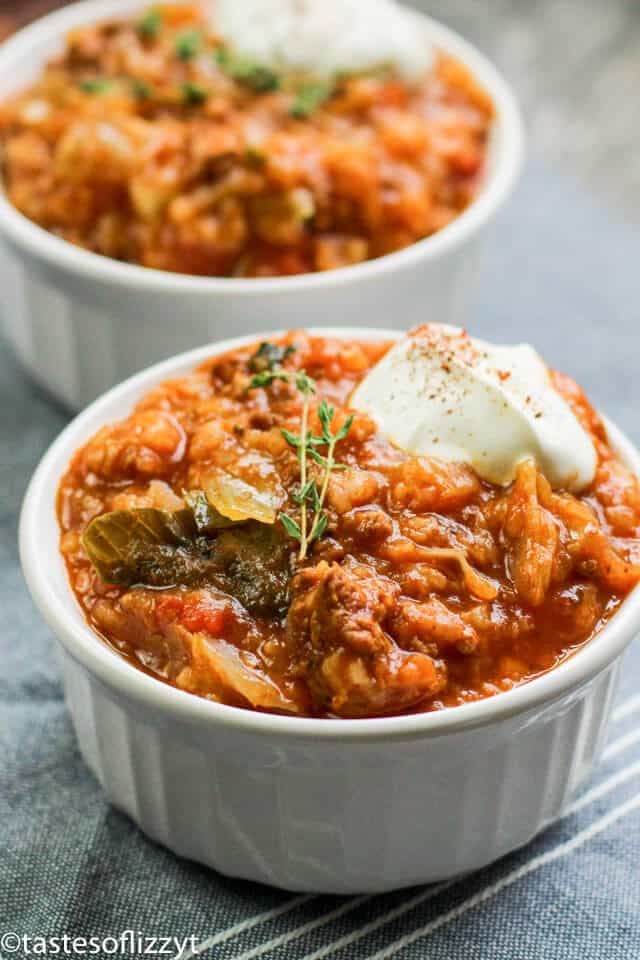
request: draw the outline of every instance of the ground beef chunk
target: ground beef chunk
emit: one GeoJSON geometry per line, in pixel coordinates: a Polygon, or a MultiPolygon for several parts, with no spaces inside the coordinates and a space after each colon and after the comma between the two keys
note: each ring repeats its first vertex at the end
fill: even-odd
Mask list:
{"type": "Polygon", "coordinates": [[[392,639],[386,628],[399,592],[396,584],[361,563],[329,564],[323,561],[314,567],[303,570],[295,579],[293,589],[294,599],[289,612],[287,626],[288,636],[316,708],[345,717],[353,717],[394,713],[414,707],[426,698],[434,695],[444,683],[444,675],[438,663],[427,654],[405,652],[392,639]]]}

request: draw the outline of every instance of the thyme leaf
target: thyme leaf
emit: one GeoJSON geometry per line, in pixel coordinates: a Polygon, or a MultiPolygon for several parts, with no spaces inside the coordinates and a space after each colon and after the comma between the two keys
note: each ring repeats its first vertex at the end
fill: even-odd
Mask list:
{"type": "Polygon", "coordinates": [[[301,537],[301,531],[299,526],[296,521],[286,514],[281,512],[280,519],[287,533],[293,538],[299,541],[301,537]]]}
{"type": "Polygon", "coordinates": [[[279,371],[271,371],[267,370],[253,376],[248,386],[250,389],[258,387],[265,387],[270,385],[276,380],[280,380],[284,382],[289,382],[289,375],[279,371]]]}

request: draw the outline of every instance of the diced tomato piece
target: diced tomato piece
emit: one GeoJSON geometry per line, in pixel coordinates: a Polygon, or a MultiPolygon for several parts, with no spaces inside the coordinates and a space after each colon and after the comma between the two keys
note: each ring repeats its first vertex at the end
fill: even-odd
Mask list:
{"type": "Polygon", "coordinates": [[[192,632],[205,632],[212,636],[222,636],[232,612],[226,603],[213,597],[199,596],[193,601],[186,599],[180,621],[185,628],[192,632]]]}
{"type": "Polygon", "coordinates": [[[156,613],[159,620],[169,622],[176,620],[180,617],[184,604],[184,598],[175,594],[161,594],[157,597],[156,604],[156,613]]]}

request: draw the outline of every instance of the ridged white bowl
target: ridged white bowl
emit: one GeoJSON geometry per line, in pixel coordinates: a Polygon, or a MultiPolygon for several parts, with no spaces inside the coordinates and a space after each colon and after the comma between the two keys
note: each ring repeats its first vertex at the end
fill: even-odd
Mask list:
{"type": "MultiPolygon", "coordinates": [[[[561,813],[570,795],[587,777],[604,739],[619,659],[640,625],[640,591],[636,589],[596,638],[555,670],[511,691],[486,700],[435,713],[391,718],[336,721],[270,716],[210,702],[170,687],[135,669],[90,630],[70,588],[58,546],[59,532],[55,509],[56,489],[74,451],[102,426],[129,413],[136,400],[161,381],[184,374],[205,358],[240,345],[246,337],[196,350],[151,368],[104,395],[68,426],[46,454],[33,477],[23,505],[20,527],[21,562],[32,596],[60,643],[66,695],[83,756],[114,804],[129,815],[149,836],[181,855],[202,862],[223,872],[293,890],[335,893],[373,892],[447,878],[485,865],[526,842],[561,813]]],[[[609,426],[610,439],[625,461],[640,474],[640,454],[616,428],[609,426]]],[[[393,331],[346,328],[316,332],[375,340],[393,338],[393,331]]]]}
{"type": "MultiPolygon", "coordinates": [[[[463,61],[493,98],[496,110],[486,182],[475,202],[454,222],[435,235],[400,252],[358,266],[297,277],[265,279],[201,278],[168,273],[125,264],[84,251],[55,237],[21,215],[0,191],[0,273],[3,285],[2,305],[6,332],[22,362],[40,384],[73,409],[80,409],[111,386],[153,362],[216,339],[272,328],[349,323],[407,328],[425,320],[464,324],[473,299],[477,269],[487,227],[511,191],[522,162],[522,133],[520,116],[511,91],[492,65],[466,41],[436,22],[425,17],[434,43],[463,61]]],[[[35,80],[49,56],[61,50],[64,36],[70,28],[149,6],[149,0],[86,0],[45,17],[0,46],[0,101],[35,80]]]]}

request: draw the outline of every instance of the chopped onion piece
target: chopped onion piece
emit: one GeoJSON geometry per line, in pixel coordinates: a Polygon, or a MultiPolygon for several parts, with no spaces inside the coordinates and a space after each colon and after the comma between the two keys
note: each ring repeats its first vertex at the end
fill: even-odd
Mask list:
{"type": "Polygon", "coordinates": [[[218,471],[207,478],[204,488],[210,503],[224,516],[233,521],[253,519],[265,524],[272,524],[276,522],[280,499],[277,493],[270,489],[259,489],[228,473],[218,471]]]}
{"type": "Polygon", "coordinates": [[[470,564],[462,550],[453,548],[435,548],[423,547],[420,554],[438,559],[453,560],[459,564],[465,584],[470,593],[479,599],[489,601],[495,599],[498,593],[498,588],[494,581],[488,577],[480,573],[470,564]]]}
{"type": "Polygon", "coordinates": [[[287,698],[270,679],[254,670],[243,661],[241,653],[235,646],[220,638],[212,638],[204,634],[194,634],[192,645],[193,659],[196,673],[207,672],[224,688],[247,702],[255,708],[291,713],[299,713],[299,709],[295,702],[287,698]]]}

